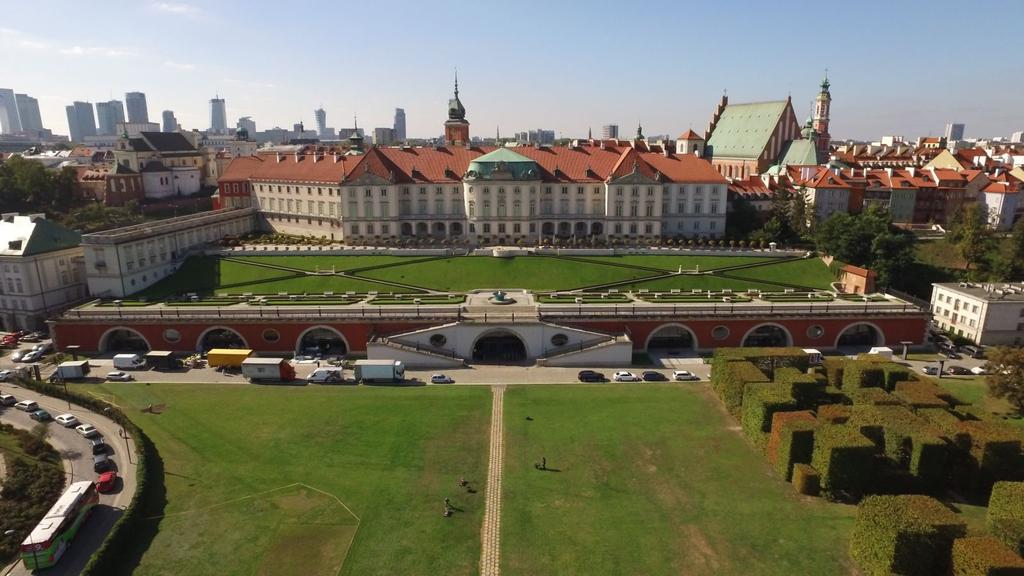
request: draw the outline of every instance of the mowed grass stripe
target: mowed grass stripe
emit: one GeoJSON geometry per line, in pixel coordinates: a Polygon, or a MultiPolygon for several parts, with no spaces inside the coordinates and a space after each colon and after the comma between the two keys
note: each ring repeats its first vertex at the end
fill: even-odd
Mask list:
{"type": "Polygon", "coordinates": [[[528,256],[501,258],[466,256],[415,263],[361,272],[356,275],[372,280],[376,279],[399,282],[439,291],[464,291],[489,288],[519,288],[535,290],[566,290],[621,280],[650,277],[657,272],[595,263],[539,256],[528,256]]]}
{"type": "MultiPolygon", "coordinates": [[[[491,393],[487,388],[288,387],[200,384],[105,385],[98,391],[117,400],[153,440],[165,467],[166,504],[164,514],[183,513],[299,482],[338,497],[361,519],[340,574],[476,574],[479,558],[491,393]],[[462,510],[449,520],[440,517],[444,496],[462,510]],[[150,404],[167,404],[161,415],[143,414],[140,409],[150,404]],[[479,491],[471,495],[456,485],[463,475],[479,491]]],[[[155,539],[132,544],[143,553],[140,566],[126,566],[123,573],[162,575],[196,574],[249,575],[268,565],[262,556],[279,544],[265,532],[278,525],[265,498],[216,509],[216,513],[185,514],[159,521],[155,539]]],[[[330,525],[334,508],[317,507],[314,511],[330,525]]],[[[337,538],[352,537],[343,529],[337,538]]]]}
{"type": "Polygon", "coordinates": [[[724,575],[847,574],[848,541],[855,510],[796,495],[788,485],[772,475],[762,457],[732,429],[705,385],[669,385],[533,386],[510,387],[505,394],[506,449],[502,534],[502,571],[504,576],[547,574],[599,576],[625,574],[720,574],[724,575]],[[551,471],[541,472],[533,466],[544,456],[551,471]]]}

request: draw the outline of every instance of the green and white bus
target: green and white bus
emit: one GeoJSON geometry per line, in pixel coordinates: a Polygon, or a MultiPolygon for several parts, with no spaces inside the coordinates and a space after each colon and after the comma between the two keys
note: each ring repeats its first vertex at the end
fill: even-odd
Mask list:
{"type": "Polygon", "coordinates": [[[22,543],[20,547],[20,554],[26,568],[32,570],[52,567],[59,561],[89,514],[98,501],[98,494],[93,481],[79,481],[71,484],[22,543]]]}

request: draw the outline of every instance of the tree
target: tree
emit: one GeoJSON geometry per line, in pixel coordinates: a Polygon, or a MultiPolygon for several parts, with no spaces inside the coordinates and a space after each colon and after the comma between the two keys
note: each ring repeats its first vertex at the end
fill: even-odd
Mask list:
{"type": "Polygon", "coordinates": [[[1011,235],[995,262],[994,271],[997,280],[1007,282],[1020,280],[1024,275],[1024,217],[1014,224],[1011,235]]]}
{"type": "Polygon", "coordinates": [[[793,196],[789,215],[789,226],[795,236],[802,239],[810,229],[809,224],[810,215],[808,213],[808,208],[806,199],[803,189],[799,189],[793,196]]]}
{"type": "Polygon", "coordinates": [[[960,254],[966,262],[969,275],[981,280],[991,268],[990,256],[996,244],[996,240],[992,229],[989,225],[988,216],[985,206],[979,203],[973,203],[966,206],[955,215],[948,239],[955,245],[960,254]],[[976,272],[971,272],[973,264],[976,272]]]}
{"type": "Polygon", "coordinates": [[[737,195],[731,202],[731,209],[726,220],[726,233],[732,236],[745,237],[755,230],[758,226],[759,216],[758,212],[752,203],[742,196],[737,195]]]}
{"type": "Polygon", "coordinates": [[[987,349],[988,361],[985,367],[989,375],[986,377],[990,395],[996,398],[1004,398],[1012,405],[1018,414],[1024,414],[1024,348],[998,346],[987,349]]]}
{"type": "Polygon", "coordinates": [[[882,287],[891,285],[914,260],[914,236],[893,226],[888,213],[877,207],[871,207],[860,214],[839,213],[832,216],[817,226],[815,237],[818,250],[833,256],[843,262],[872,269],[878,273],[878,284],[882,287]]]}

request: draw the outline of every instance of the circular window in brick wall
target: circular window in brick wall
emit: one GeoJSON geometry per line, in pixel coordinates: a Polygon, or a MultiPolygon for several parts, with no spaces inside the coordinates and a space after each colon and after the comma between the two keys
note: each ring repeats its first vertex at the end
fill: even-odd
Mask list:
{"type": "Polygon", "coordinates": [[[274,329],[267,329],[263,331],[262,336],[263,340],[271,343],[276,342],[280,339],[280,335],[278,331],[274,329]]]}
{"type": "Polygon", "coordinates": [[[175,343],[180,341],[181,337],[180,332],[175,329],[171,328],[164,330],[162,336],[165,341],[169,343],[175,343]]]}
{"type": "Polygon", "coordinates": [[[729,336],[730,332],[729,328],[723,325],[719,325],[714,328],[711,333],[712,337],[716,340],[724,340],[729,336]]]}
{"type": "Polygon", "coordinates": [[[566,345],[569,339],[567,335],[562,333],[559,333],[552,336],[550,341],[553,346],[558,346],[558,347],[566,345]]]}
{"type": "Polygon", "coordinates": [[[429,340],[430,344],[434,347],[442,347],[446,344],[447,340],[446,335],[439,333],[437,333],[430,336],[429,340]]]}
{"type": "Polygon", "coordinates": [[[807,330],[807,336],[812,339],[818,339],[822,337],[825,332],[823,327],[819,325],[811,325],[807,330]]]}

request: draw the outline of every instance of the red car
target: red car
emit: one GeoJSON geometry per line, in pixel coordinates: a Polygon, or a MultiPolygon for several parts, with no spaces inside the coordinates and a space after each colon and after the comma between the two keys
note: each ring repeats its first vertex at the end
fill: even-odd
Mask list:
{"type": "Polygon", "coordinates": [[[96,482],[96,488],[98,492],[103,493],[111,492],[115,487],[117,480],[117,475],[116,471],[110,471],[100,474],[96,482]]]}

